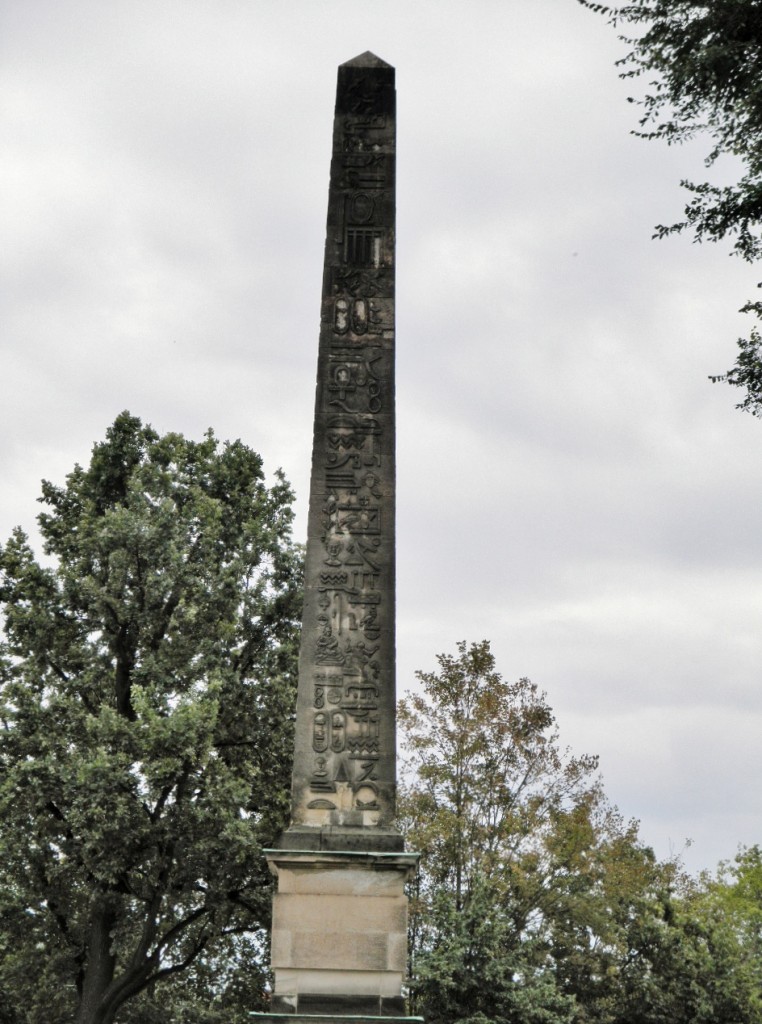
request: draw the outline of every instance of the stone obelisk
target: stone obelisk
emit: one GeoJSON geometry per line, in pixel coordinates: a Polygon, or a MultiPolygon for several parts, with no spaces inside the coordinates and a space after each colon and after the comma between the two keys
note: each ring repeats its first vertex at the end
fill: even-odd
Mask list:
{"type": "Polygon", "coordinates": [[[406,900],[403,888],[418,856],[404,852],[402,837],[395,828],[395,430],[394,407],[395,100],[394,69],[369,52],[339,66],[333,138],[323,282],[293,776],[291,825],[266,856],[279,884],[273,907],[272,960],[275,977],[272,1011],[300,1015],[402,1015],[406,958],[406,900]]]}

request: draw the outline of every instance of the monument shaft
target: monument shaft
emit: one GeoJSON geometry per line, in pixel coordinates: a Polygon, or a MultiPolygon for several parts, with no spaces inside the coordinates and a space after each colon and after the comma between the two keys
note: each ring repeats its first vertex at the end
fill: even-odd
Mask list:
{"type": "Polygon", "coordinates": [[[317,829],[389,827],[394,817],[395,769],[395,606],[394,240],[395,220],[395,106],[394,69],[369,53],[339,67],[329,192],[314,429],[302,639],[300,657],[292,811],[293,826],[317,829]]]}
{"type": "Polygon", "coordinates": [[[343,1018],[343,1024],[373,1024],[373,1017],[404,1015],[407,901],[403,886],[417,864],[417,855],[404,852],[402,837],[393,825],[395,788],[395,540],[394,303],[395,155],[394,69],[368,52],[339,68],[329,195],[318,365],[302,639],[300,658],[291,825],[266,855],[279,886],[273,902],[272,963],[275,976],[271,1021],[286,1013],[307,1024],[318,1014],[343,1018]]]}

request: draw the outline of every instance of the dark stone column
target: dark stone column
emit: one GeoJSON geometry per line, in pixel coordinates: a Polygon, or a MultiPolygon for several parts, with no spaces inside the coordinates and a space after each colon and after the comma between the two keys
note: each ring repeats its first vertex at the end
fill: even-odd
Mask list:
{"type": "Polygon", "coordinates": [[[402,837],[394,827],[395,799],[395,504],[394,339],[395,114],[394,69],[368,52],[339,67],[330,182],[317,381],[302,639],[300,658],[291,825],[274,849],[265,852],[279,886],[273,902],[272,963],[275,979],[271,1014],[262,1024],[278,1024],[281,1013],[307,1024],[311,1015],[328,1015],[346,1024],[373,1024],[369,1017],[404,1015],[407,901],[403,886],[417,865],[417,854],[403,852],[402,837]]]}
{"type": "Polygon", "coordinates": [[[391,850],[403,848],[392,827],[395,810],[395,468],[394,365],[395,98],[394,69],[369,52],[339,67],[330,179],[316,395],[302,639],[300,657],[291,827],[280,842],[288,848],[391,850]]]}

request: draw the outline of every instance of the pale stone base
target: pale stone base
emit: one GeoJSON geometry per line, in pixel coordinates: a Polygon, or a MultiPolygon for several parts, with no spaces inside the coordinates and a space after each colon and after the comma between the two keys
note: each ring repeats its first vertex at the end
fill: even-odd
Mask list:
{"type": "MultiPolygon", "coordinates": [[[[379,1024],[377,1016],[346,1015],[336,1014],[285,1014],[269,1012],[263,1013],[251,1011],[250,1015],[257,1024],[379,1024]]],[[[408,1017],[384,1016],[382,1024],[424,1024],[424,1017],[408,1017]]]]}
{"type": "Polygon", "coordinates": [[[287,1013],[302,1013],[404,1015],[402,991],[406,973],[406,951],[407,901],[403,885],[417,864],[417,854],[342,851],[326,852],[269,849],[266,854],[270,868],[278,878],[278,891],[273,900],[272,962],[275,978],[272,1009],[287,1013]]]}

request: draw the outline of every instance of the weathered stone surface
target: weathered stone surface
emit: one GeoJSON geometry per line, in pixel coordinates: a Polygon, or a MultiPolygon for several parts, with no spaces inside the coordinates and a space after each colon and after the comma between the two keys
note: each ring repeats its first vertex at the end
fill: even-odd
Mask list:
{"type": "Polygon", "coordinates": [[[329,194],[318,364],[292,803],[292,825],[314,833],[302,848],[326,848],[313,836],[326,829],[343,828],[345,833],[328,833],[336,848],[374,848],[374,833],[381,849],[388,849],[394,814],[395,780],[395,639],[394,635],[395,477],[394,364],[395,95],[393,68],[368,52],[339,67],[329,194]]]}
{"type": "Polygon", "coordinates": [[[401,992],[406,970],[407,901],[403,887],[417,863],[417,855],[339,852],[321,853],[268,850],[268,862],[278,878],[278,890],[273,903],[272,966],[275,976],[275,997],[278,1007],[304,1013],[317,997],[343,1000],[344,1012],[381,1012],[381,1001],[385,1001],[386,1012],[403,1012],[401,992]]]}
{"type": "Polygon", "coordinates": [[[326,993],[306,993],[299,997],[298,1008],[292,1009],[289,999],[273,996],[273,1009],[279,1013],[291,1013],[305,1016],[315,1024],[314,1017],[334,1019],[338,1024],[343,1024],[348,1017],[361,1014],[366,1015],[371,1019],[382,1016],[410,1020],[402,1016],[405,1012],[405,1002],[402,996],[377,994],[370,996],[359,993],[347,995],[337,995],[326,993]]]}
{"type": "MultiPolygon", "coordinates": [[[[330,1024],[331,1021],[335,1021],[339,1024],[373,1024],[377,1016],[364,1016],[356,1014],[340,1014],[328,1013],[324,1015],[312,1014],[276,1013],[278,1012],[262,1013],[251,1012],[252,1019],[261,1024],[330,1024]],[[319,1021],[314,1020],[319,1016],[319,1021]]],[[[385,1015],[385,1024],[423,1024],[423,1017],[408,1017],[392,1015],[385,1015]]]]}
{"type": "MultiPolygon", "coordinates": [[[[403,933],[406,926],[406,900],[404,895],[373,894],[366,882],[376,877],[366,872],[360,892],[348,892],[338,895],[334,892],[324,894],[304,893],[278,893],[275,902],[280,927],[290,929],[299,933],[315,935],[322,932],[327,935],[342,933],[353,935],[358,932],[372,934],[378,931],[385,934],[389,931],[403,933]],[[362,917],[358,918],[358,895],[362,900],[362,917]]],[[[327,950],[325,956],[334,957],[334,953],[327,950]]],[[[345,880],[346,889],[350,889],[345,880]]]]}
{"type": "Polygon", "coordinates": [[[278,847],[283,849],[325,851],[361,851],[371,849],[382,853],[401,852],[404,848],[404,839],[396,829],[377,826],[371,828],[366,826],[356,827],[322,826],[318,828],[307,826],[292,826],[278,838],[278,847]]]}
{"type": "Polygon", "coordinates": [[[341,896],[348,891],[358,895],[364,894],[369,897],[396,896],[401,893],[397,871],[387,871],[371,870],[367,864],[356,868],[349,867],[339,871],[323,871],[313,869],[312,865],[301,866],[279,873],[278,895],[286,895],[292,892],[297,892],[307,895],[341,896]]]}
{"type": "MultiPolygon", "coordinates": [[[[279,884],[273,905],[272,964],[275,976],[272,1009],[314,1023],[314,1016],[364,1024],[363,1015],[400,1017],[405,1010],[402,992],[406,969],[406,899],[403,885],[417,864],[417,855],[404,853],[403,839],[394,825],[396,770],[395,733],[395,433],[394,394],[395,69],[368,52],[339,67],[330,180],[319,349],[292,794],[292,823],[273,849],[264,852],[279,884]]],[[[278,1014],[260,1016],[274,1022],[278,1014]]]]}

